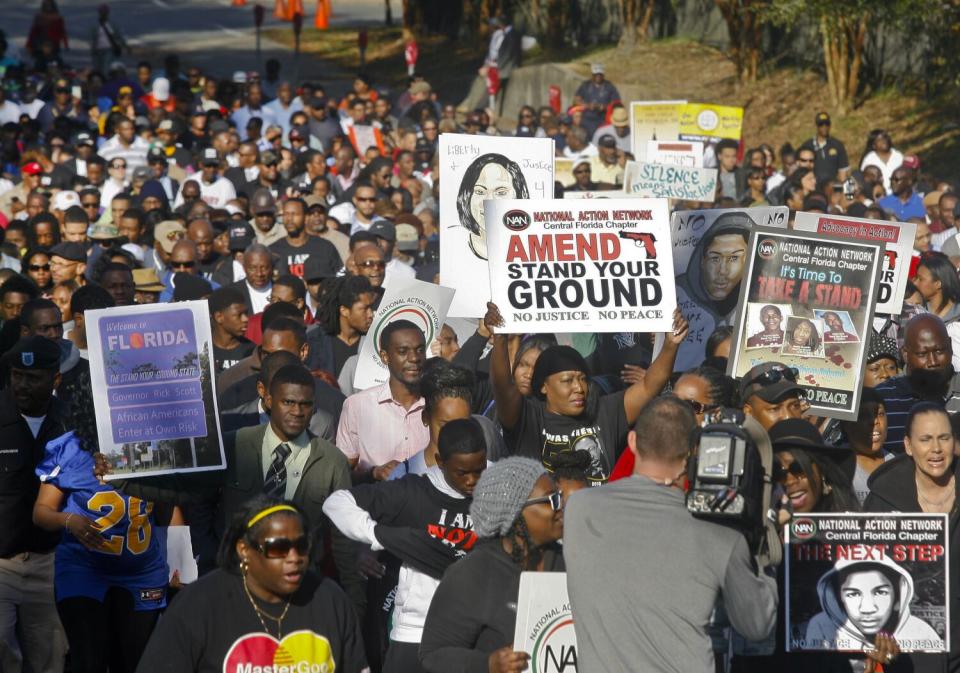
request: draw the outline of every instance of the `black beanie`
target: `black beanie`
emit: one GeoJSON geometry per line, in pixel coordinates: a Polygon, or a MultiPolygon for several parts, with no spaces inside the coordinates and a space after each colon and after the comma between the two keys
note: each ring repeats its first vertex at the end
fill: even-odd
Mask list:
{"type": "Polygon", "coordinates": [[[541,400],[546,397],[540,392],[546,379],[553,374],[566,371],[583,371],[588,377],[590,372],[586,362],[580,353],[570,346],[555,345],[548,348],[541,353],[535,364],[531,382],[531,388],[534,396],[541,400]]]}

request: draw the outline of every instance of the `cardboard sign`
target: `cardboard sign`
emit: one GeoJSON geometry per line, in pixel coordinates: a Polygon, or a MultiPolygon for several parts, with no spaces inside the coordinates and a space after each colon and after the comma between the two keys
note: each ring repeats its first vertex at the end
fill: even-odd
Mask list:
{"type": "Polygon", "coordinates": [[[703,167],[704,146],[702,142],[688,142],[676,140],[649,140],[647,144],[647,148],[645,160],[648,163],[663,164],[690,167],[703,167]]]}
{"type": "Polygon", "coordinates": [[[624,181],[624,193],[640,197],[669,198],[700,202],[714,202],[717,184],[717,169],[709,169],[628,161],[625,168],[624,181]]]}
{"type": "MultiPolygon", "coordinates": [[[[684,371],[700,365],[704,359],[706,342],[715,329],[733,324],[736,318],[736,304],[747,259],[747,246],[751,230],[758,226],[776,226],[785,228],[789,219],[789,208],[782,207],[677,211],[671,215],[671,236],[679,309],[690,325],[688,336],[679,348],[675,364],[675,371],[684,371]]],[[[659,352],[661,343],[658,337],[655,352],[659,352]]]]}
{"type": "Polygon", "coordinates": [[[874,243],[832,238],[812,233],[799,233],[767,228],[755,228],[747,249],[747,269],[739,298],[737,327],[734,332],[728,373],[740,379],[755,365],[775,361],[798,370],[796,382],[804,391],[815,415],[848,420],[857,420],[864,367],[882,263],[883,249],[874,243]]]}
{"type": "Polygon", "coordinates": [[[672,329],[672,314],[676,304],[667,202],[661,199],[614,199],[596,203],[556,201],[500,201],[489,205],[486,212],[490,255],[489,270],[492,296],[505,321],[503,333],[553,332],[665,332],[672,329]]]}
{"type": "Polygon", "coordinates": [[[709,104],[687,103],[681,110],[679,122],[679,140],[700,141],[706,143],[714,143],[721,139],[731,139],[739,141],[742,133],[743,115],[743,108],[739,107],[709,104]]]}
{"type": "Polygon", "coordinates": [[[107,479],[218,469],[225,466],[213,380],[212,344],[207,301],[199,301],[120,307],[90,311],[85,315],[89,348],[91,380],[101,452],[106,456],[113,470],[107,479]]]}
{"type": "Polygon", "coordinates": [[[797,212],[793,229],[821,233],[837,238],[846,238],[876,242],[883,245],[885,249],[882,274],[878,291],[876,313],[899,315],[902,311],[905,289],[910,276],[910,264],[917,224],[907,222],[892,222],[804,212],[797,212]]]}
{"type": "Polygon", "coordinates": [[[877,633],[883,631],[891,634],[903,652],[948,652],[950,648],[949,583],[949,546],[946,514],[809,514],[796,516],[786,527],[786,651],[828,651],[865,652],[872,649],[877,633]]]}
{"type": "Polygon", "coordinates": [[[457,290],[450,311],[451,316],[476,318],[485,315],[489,294],[485,283],[477,283],[475,279],[486,277],[487,245],[484,212],[486,200],[552,198],[554,191],[554,144],[552,139],[479,136],[444,133],[440,136],[439,157],[443,177],[440,189],[440,284],[457,290]]]}
{"type": "Polygon", "coordinates": [[[672,101],[635,101],[630,103],[630,113],[632,152],[637,161],[648,161],[646,154],[648,141],[665,140],[680,140],[680,120],[682,109],[688,103],[684,100],[674,100],[672,101]]]}
{"type": "Polygon", "coordinates": [[[427,348],[439,334],[456,291],[449,288],[416,280],[412,280],[398,288],[387,289],[374,316],[373,321],[361,345],[353,387],[358,391],[384,383],[389,379],[389,373],[379,354],[380,333],[389,323],[399,320],[409,320],[424,332],[427,348]]]}
{"type": "Polygon", "coordinates": [[[566,573],[556,572],[522,572],[517,603],[517,616],[513,646],[515,651],[530,654],[529,672],[534,673],[554,673],[558,672],[577,673],[577,643],[571,607],[567,592],[566,573]]]}

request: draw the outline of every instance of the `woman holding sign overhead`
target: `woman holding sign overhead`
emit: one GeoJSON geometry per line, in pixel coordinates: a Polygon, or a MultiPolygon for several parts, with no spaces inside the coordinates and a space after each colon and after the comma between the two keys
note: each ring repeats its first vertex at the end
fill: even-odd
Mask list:
{"type": "MultiPolygon", "coordinates": [[[[623,391],[600,396],[590,396],[589,368],[581,355],[569,346],[555,346],[545,349],[536,361],[531,379],[531,395],[524,397],[511,373],[507,335],[495,334],[490,369],[498,419],[503,428],[508,452],[514,455],[524,455],[539,460],[550,470],[555,454],[578,450],[589,451],[594,459],[587,476],[592,485],[606,482],[626,441],[626,435],[642,408],[662,390],[671,375],[679,346],[687,335],[688,323],[677,311],[674,315],[673,331],[665,339],[663,349],[647,371],[646,376],[623,391]]],[[[489,303],[484,323],[492,331],[504,323],[496,304],[489,303]]]]}

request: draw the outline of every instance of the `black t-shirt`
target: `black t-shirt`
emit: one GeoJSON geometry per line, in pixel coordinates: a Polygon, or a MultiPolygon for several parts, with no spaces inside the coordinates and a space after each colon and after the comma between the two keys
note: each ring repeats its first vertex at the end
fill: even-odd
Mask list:
{"type": "Polygon", "coordinates": [[[848,155],[842,142],[830,136],[821,147],[815,147],[815,139],[807,140],[799,149],[807,149],[815,153],[814,173],[818,182],[824,180],[836,180],[838,171],[849,167],[848,155]]]}
{"type": "Polygon", "coordinates": [[[280,269],[286,268],[287,272],[299,278],[303,277],[305,261],[312,257],[318,257],[322,260],[321,271],[325,271],[328,277],[334,277],[342,266],[341,258],[335,246],[327,240],[311,235],[303,246],[295,247],[289,244],[286,238],[281,239],[269,246],[270,251],[279,257],[280,269]]]}
{"type": "Polygon", "coordinates": [[[214,345],[215,367],[215,372],[219,373],[238,363],[241,360],[249,356],[253,351],[255,347],[254,343],[245,338],[241,337],[239,345],[231,349],[224,349],[214,345]]]}
{"type": "Polygon", "coordinates": [[[348,345],[338,337],[335,336],[331,338],[331,344],[334,363],[334,374],[339,377],[346,360],[353,355],[357,354],[360,341],[359,339],[352,346],[348,345]]]}
{"type": "Polygon", "coordinates": [[[555,414],[548,412],[544,403],[536,399],[524,398],[520,420],[514,428],[504,430],[504,438],[511,455],[519,455],[541,460],[547,469],[551,469],[553,455],[574,450],[587,450],[594,459],[586,476],[593,486],[606,482],[624,446],[629,429],[624,408],[624,391],[592,398],[588,395],[585,411],[579,416],[574,417],[555,414]]]}
{"type": "MultiPolygon", "coordinates": [[[[289,671],[335,671],[339,673],[359,673],[367,667],[362,638],[354,608],[340,588],[331,581],[308,574],[297,592],[292,596],[288,610],[282,622],[283,638],[277,643],[275,621],[264,619],[272,632],[267,634],[245,592],[240,576],[217,570],[199,579],[177,596],[159,622],[138,665],[137,673],[217,673],[245,671],[280,671],[281,663],[289,671]]],[[[269,615],[278,617],[283,609],[283,604],[268,604],[258,601],[258,606],[269,615]]]]}

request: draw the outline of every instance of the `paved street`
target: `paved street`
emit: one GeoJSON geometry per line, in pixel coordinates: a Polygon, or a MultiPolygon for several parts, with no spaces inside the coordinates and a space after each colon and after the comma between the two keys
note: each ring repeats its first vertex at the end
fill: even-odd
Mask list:
{"type": "MultiPolygon", "coordinates": [[[[230,0],[111,0],[111,18],[118,24],[133,47],[160,54],[171,52],[180,54],[184,64],[195,64],[214,75],[227,76],[235,70],[251,70],[256,68],[256,58],[252,2],[241,8],[230,7],[230,0]]],[[[82,67],[89,64],[89,34],[95,22],[99,0],[60,0],[59,7],[66,20],[71,49],[63,55],[69,64],[82,67]]],[[[333,0],[332,26],[375,24],[384,20],[384,0],[333,0]]],[[[2,27],[15,45],[23,46],[39,2],[16,2],[9,0],[2,3],[2,27]]],[[[346,75],[313,58],[304,58],[300,64],[300,75],[326,81],[346,75]]],[[[292,76],[295,62],[291,50],[265,38],[261,45],[264,60],[271,57],[280,58],[285,74],[292,76]]],[[[272,0],[260,0],[265,8],[265,27],[291,26],[272,17],[272,0]]],[[[312,26],[316,4],[314,0],[304,0],[305,26],[312,26]]],[[[400,0],[391,0],[394,19],[400,17],[400,0]]],[[[136,55],[124,59],[134,62],[136,55]]],[[[156,57],[155,66],[161,65],[156,57]]]]}

